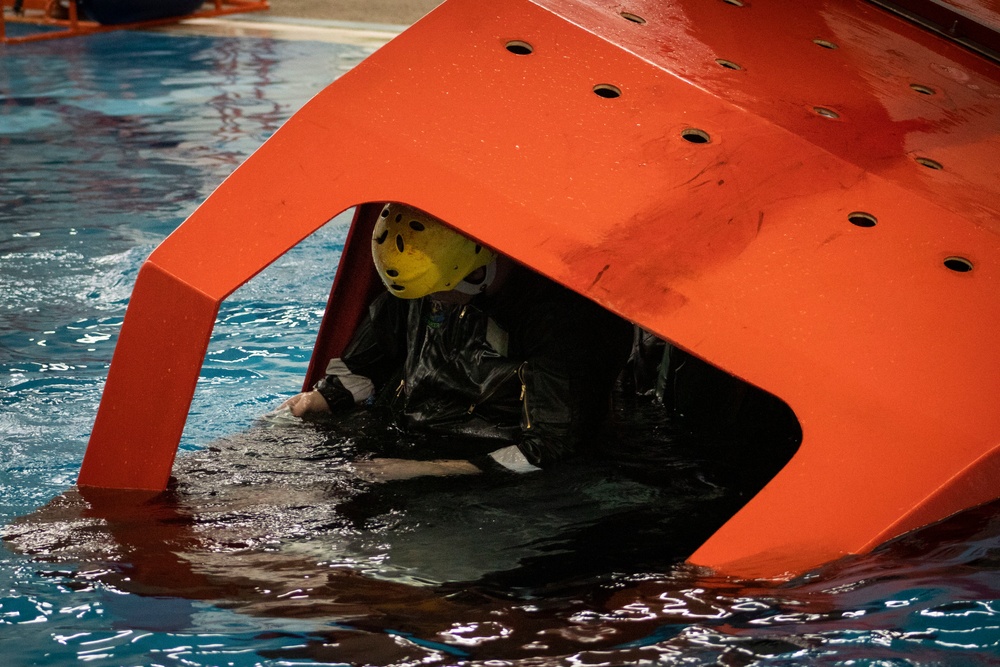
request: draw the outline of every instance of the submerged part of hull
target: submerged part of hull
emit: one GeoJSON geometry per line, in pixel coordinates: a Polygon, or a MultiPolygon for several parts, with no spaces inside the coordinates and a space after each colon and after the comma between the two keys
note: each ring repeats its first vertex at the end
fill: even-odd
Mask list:
{"type": "MultiPolygon", "coordinates": [[[[343,209],[368,202],[401,201],[418,207],[727,371],[782,398],[798,416],[804,434],[800,450],[770,483],[692,556],[692,562],[742,576],[777,576],[868,549],[893,536],[995,497],[1000,471],[1000,348],[994,343],[1000,314],[1000,188],[993,163],[1000,152],[1000,70],[995,64],[872,5],[851,0],[761,3],[634,0],[627,11],[611,0],[508,0],[485,9],[477,0],[450,0],[315,97],[250,158],[149,257],[137,280],[79,480],[82,486],[160,489],[168,477],[220,300],[343,209]]],[[[350,336],[371,284],[365,221],[372,208],[362,207],[345,251],[307,382],[350,336]]]]}

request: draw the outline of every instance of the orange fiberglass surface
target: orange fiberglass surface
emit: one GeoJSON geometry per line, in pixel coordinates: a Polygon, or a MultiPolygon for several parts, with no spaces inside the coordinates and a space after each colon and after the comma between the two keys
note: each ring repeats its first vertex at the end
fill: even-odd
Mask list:
{"type": "Polygon", "coordinates": [[[79,478],[80,486],[154,490],[165,488],[221,299],[338,213],[359,205],[306,380],[308,386],[352,334],[371,287],[369,226],[375,202],[400,201],[418,207],[694,354],[780,397],[795,411],[804,433],[800,449],[776,477],[691,556],[691,562],[737,576],[778,578],[847,554],[864,552],[893,537],[1000,494],[1000,344],[1000,180],[1000,66],[870,3],[853,0],[782,1],[664,0],[449,0],[306,104],[152,253],[137,279],[79,478]]]}

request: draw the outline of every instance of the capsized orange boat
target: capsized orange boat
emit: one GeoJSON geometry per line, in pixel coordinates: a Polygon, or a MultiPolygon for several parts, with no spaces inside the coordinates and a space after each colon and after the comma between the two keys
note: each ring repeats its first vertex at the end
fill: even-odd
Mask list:
{"type": "Polygon", "coordinates": [[[1000,2],[897,2],[894,13],[862,0],[628,0],[449,0],[315,97],[239,168],[146,260],[137,279],[78,481],[84,487],[160,490],[166,485],[220,302],[257,272],[343,210],[358,207],[305,382],[309,386],[350,337],[373,287],[368,241],[376,202],[399,201],[418,207],[737,377],[780,397],[795,411],[804,433],[799,451],[769,483],[689,558],[691,562],[739,577],[781,577],[848,554],[865,552],[892,537],[1000,495],[1000,344],[1000,186],[995,163],[1000,153],[1000,69],[987,42],[1000,23],[1000,2]],[[950,13],[954,24],[907,18],[929,3],[950,13]],[[150,385],[161,392],[155,402],[144,399],[150,385]]]}

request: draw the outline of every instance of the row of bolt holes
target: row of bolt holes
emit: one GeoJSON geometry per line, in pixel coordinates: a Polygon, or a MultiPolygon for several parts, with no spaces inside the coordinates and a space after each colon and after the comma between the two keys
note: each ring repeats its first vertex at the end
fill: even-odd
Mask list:
{"type": "MultiPolygon", "coordinates": [[[[874,227],[877,223],[877,218],[873,215],[869,213],[860,211],[851,212],[847,217],[849,222],[857,227],[866,228],[874,227]]],[[[952,256],[945,259],[943,263],[945,267],[953,271],[961,273],[970,272],[973,268],[973,263],[966,258],[958,256],[952,256]]]]}
{"type": "MultiPolygon", "coordinates": [[[[687,128],[681,131],[681,137],[690,143],[701,144],[709,143],[711,139],[707,132],[696,128],[687,128]]],[[[955,256],[944,259],[944,267],[956,272],[967,272],[972,270],[973,266],[972,262],[962,257],[955,256]]],[[[848,215],[848,221],[858,227],[867,228],[874,227],[877,223],[875,216],[864,212],[854,212],[848,215]]],[[[593,87],[593,92],[602,98],[613,99],[621,96],[621,89],[611,84],[599,84],[593,87]]],[[[530,55],[534,48],[528,43],[517,39],[506,43],[506,49],[517,55],[530,55]]],[[[925,167],[939,170],[943,168],[939,162],[923,157],[916,157],[915,161],[925,167]]],[[[814,107],[814,112],[821,116],[833,119],[839,118],[839,113],[824,107],[814,107]]],[[[911,88],[918,93],[931,96],[936,93],[932,88],[918,84],[911,84],[911,88]]],[[[646,20],[637,15],[622,11],[621,16],[634,23],[645,24],[646,20]]],[[[816,38],[813,42],[824,49],[838,49],[837,44],[816,38]]],[[[715,62],[728,69],[741,70],[741,66],[731,61],[719,59],[715,62]]],[[[722,0],[735,6],[744,6],[740,0],[722,0]]]]}
{"type": "MultiPolygon", "coordinates": [[[[711,137],[707,132],[696,128],[687,128],[681,132],[682,138],[691,143],[700,144],[710,143],[711,137]]],[[[614,99],[620,97],[622,93],[621,89],[611,84],[598,84],[593,87],[593,92],[600,97],[607,99],[614,99]]],[[[529,55],[533,52],[533,48],[529,43],[518,40],[512,40],[505,45],[507,50],[517,55],[529,55]]],[[[645,20],[627,13],[621,15],[637,23],[645,23],[645,20]]]]}
{"type": "MultiPolygon", "coordinates": [[[[707,132],[693,127],[682,131],[681,137],[690,142],[699,144],[711,142],[711,137],[707,132]]],[[[594,86],[593,92],[602,98],[611,99],[620,97],[622,93],[621,89],[611,84],[599,84],[594,86]]],[[[533,47],[527,42],[516,40],[507,43],[506,47],[508,51],[518,55],[530,55],[533,51],[533,47]]],[[[929,169],[940,170],[944,169],[942,163],[926,157],[919,156],[914,158],[917,163],[929,169]]],[[[814,106],[813,111],[819,116],[831,119],[840,119],[840,114],[836,111],[826,107],[814,106]]],[[[909,87],[919,94],[928,95],[933,95],[937,92],[928,86],[913,83],[909,87]]],[[[716,59],[719,65],[728,69],[741,70],[742,66],[726,59],[716,59]]],[[[621,16],[626,19],[635,23],[642,24],[646,23],[645,19],[634,14],[622,11],[621,16]]],[[[839,48],[835,43],[815,38],[814,43],[826,49],[835,49],[839,48]]],[[[744,6],[739,0],[722,0],[736,6],[744,6]]]]}

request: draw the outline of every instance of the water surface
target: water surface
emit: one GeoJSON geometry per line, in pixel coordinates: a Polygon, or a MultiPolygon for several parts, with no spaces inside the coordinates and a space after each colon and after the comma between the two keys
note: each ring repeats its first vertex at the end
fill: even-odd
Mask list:
{"type": "Polygon", "coordinates": [[[711,526],[746,499],[745,479],[756,458],[754,449],[684,431],[646,399],[621,400],[619,437],[613,449],[544,476],[425,479],[376,486],[356,479],[348,462],[365,452],[412,453],[418,445],[363,412],[335,425],[270,423],[259,419],[301,384],[350,217],[342,215],[234,294],[221,309],[168,493],[128,503],[73,489],[133,281],[143,259],[246,157],[308,98],[368,54],[361,47],[303,42],[116,33],[5,49],[0,60],[0,465],[0,513],[8,540],[0,552],[0,654],[9,665],[109,665],[488,664],[560,665],[650,663],[684,665],[997,665],[1000,648],[1000,514],[996,505],[980,508],[897,541],[868,556],[843,560],[787,583],[743,582],[708,576],[680,563],[711,526]]]}

